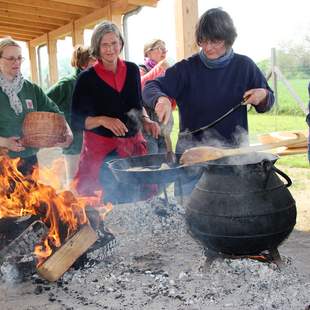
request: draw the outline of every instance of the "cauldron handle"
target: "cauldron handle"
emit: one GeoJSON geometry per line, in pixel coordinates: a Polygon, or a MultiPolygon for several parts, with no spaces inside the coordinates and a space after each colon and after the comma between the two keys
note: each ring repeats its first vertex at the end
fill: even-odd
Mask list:
{"type": "Polygon", "coordinates": [[[288,183],[284,185],[287,187],[287,188],[291,186],[292,185],[292,181],[289,176],[282,171],[277,168],[274,165],[273,167],[272,165],[271,170],[273,170],[284,178],[287,182],[288,183]]]}
{"type": "Polygon", "coordinates": [[[266,173],[267,171],[267,176],[265,181],[264,188],[266,188],[268,183],[271,171],[273,171],[276,173],[277,173],[283,177],[287,182],[288,183],[284,185],[288,188],[292,185],[292,182],[289,176],[282,171],[275,167],[271,161],[267,160],[262,162],[265,169],[266,173]]]}

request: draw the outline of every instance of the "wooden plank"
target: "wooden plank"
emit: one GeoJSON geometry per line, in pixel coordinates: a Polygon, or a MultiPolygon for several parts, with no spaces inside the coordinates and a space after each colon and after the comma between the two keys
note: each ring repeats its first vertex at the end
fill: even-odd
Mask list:
{"type": "Polygon", "coordinates": [[[75,26],[78,28],[83,29],[88,27],[92,27],[91,28],[97,24],[101,21],[105,19],[111,20],[112,15],[111,13],[110,6],[106,6],[102,8],[95,11],[94,12],[87,15],[76,20],[75,22],[75,26]]]}
{"type": "Polygon", "coordinates": [[[15,4],[21,4],[25,6],[29,6],[34,8],[38,8],[49,9],[64,12],[75,14],[82,15],[88,14],[93,11],[93,10],[94,9],[85,7],[72,4],[59,3],[55,4],[54,2],[47,0],[22,0],[22,2],[19,0],[0,0],[3,2],[15,4]]]}
{"type": "Polygon", "coordinates": [[[8,25],[5,25],[0,19],[0,29],[3,31],[10,31],[23,33],[38,36],[44,34],[46,31],[43,29],[37,29],[34,27],[31,28],[26,26],[20,27],[16,27],[8,25]]]}
{"type": "Polygon", "coordinates": [[[159,0],[128,0],[128,3],[133,5],[140,6],[147,6],[156,7],[159,0]]]}
{"type": "Polygon", "coordinates": [[[49,32],[49,38],[52,39],[59,39],[65,37],[67,35],[71,35],[72,37],[73,30],[73,26],[72,22],[65,25],[54,30],[49,32]]]}
{"type": "Polygon", "coordinates": [[[61,12],[54,10],[47,9],[33,8],[19,4],[19,5],[9,3],[1,2],[0,0],[0,4],[1,8],[9,12],[16,12],[26,14],[30,17],[26,20],[31,20],[31,16],[40,16],[51,17],[57,19],[63,20],[69,22],[67,21],[73,20],[79,17],[81,15],[67,13],[65,12],[61,12]]]}
{"type": "Polygon", "coordinates": [[[5,17],[1,17],[1,22],[8,25],[19,26],[17,27],[23,26],[27,26],[35,28],[44,29],[45,31],[49,31],[56,28],[55,27],[55,26],[49,24],[31,21],[25,21],[27,20],[9,18],[5,17]]]}
{"type": "Polygon", "coordinates": [[[89,247],[95,243],[98,238],[96,233],[89,225],[85,225],[74,235],[67,241],[54,253],[43,263],[37,268],[37,272],[44,278],[51,282],[56,281],[64,274],[83,253],[86,252],[89,247]]]}
{"type": "Polygon", "coordinates": [[[106,3],[108,1],[98,0],[50,0],[53,2],[63,3],[73,5],[71,4],[76,5],[88,7],[96,9],[103,7],[106,3]]]}
{"type": "Polygon", "coordinates": [[[48,39],[47,34],[45,34],[41,36],[34,39],[29,42],[30,45],[34,47],[43,45],[47,44],[48,39]]]}
{"type": "Polygon", "coordinates": [[[8,12],[8,11],[1,8],[0,9],[0,17],[4,17],[27,21],[40,22],[56,26],[60,26],[65,24],[67,22],[62,20],[50,17],[48,17],[33,15],[26,14],[14,12],[8,12]]]}
{"type": "Polygon", "coordinates": [[[32,82],[36,83],[37,85],[39,82],[38,69],[37,62],[37,58],[36,47],[32,46],[28,41],[28,50],[30,62],[31,72],[31,76],[32,82]]]}
{"type": "Polygon", "coordinates": [[[23,41],[27,42],[35,38],[35,37],[27,35],[21,35],[12,33],[9,35],[7,34],[9,33],[3,32],[0,31],[0,37],[4,38],[9,36],[13,38],[14,39],[19,41],[23,41]]]}
{"type": "Polygon", "coordinates": [[[198,7],[197,0],[179,0],[175,1],[176,9],[175,8],[176,26],[176,37],[177,57],[177,61],[188,57],[195,53],[199,50],[195,42],[195,26],[198,20],[198,7]]]}

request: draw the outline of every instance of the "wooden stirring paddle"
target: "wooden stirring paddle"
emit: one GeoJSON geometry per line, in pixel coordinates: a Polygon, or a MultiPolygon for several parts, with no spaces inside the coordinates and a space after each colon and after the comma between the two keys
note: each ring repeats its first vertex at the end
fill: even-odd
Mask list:
{"type": "Polygon", "coordinates": [[[184,165],[188,165],[205,162],[207,161],[214,160],[224,157],[236,155],[247,154],[253,152],[266,150],[275,148],[279,147],[288,146],[307,141],[307,138],[303,135],[296,132],[297,138],[284,140],[277,142],[267,144],[263,144],[245,147],[239,148],[232,148],[228,149],[204,146],[191,148],[185,151],[182,155],[180,159],[180,163],[184,165]]]}

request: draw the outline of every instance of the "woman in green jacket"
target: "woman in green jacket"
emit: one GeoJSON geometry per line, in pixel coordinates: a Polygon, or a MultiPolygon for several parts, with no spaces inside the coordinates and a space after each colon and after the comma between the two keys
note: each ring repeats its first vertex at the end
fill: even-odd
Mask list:
{"type": "MultiPolygon", "coordinates": [[[[59,109],[63,112],[68,123],[71,125],[71,115],[72,97],[76,81],[78,76],[80,72],[89,67],[92,66],[95,60],[90,54],[90,49],[79,45],[74,48],[71,60],[71,65],[75,70],[73,74],[66,76],[61,79],[46,92],[47,96],[51,99],[58,105],[59,109]]],[[[69,148],[62,149],[64,154],[66,170],[67,182],[67,186],[69,186],[74,177],[77,170],[83,139],[83,132],[78,130],[73,130],[73,134],[74,138],[73,142],[69,148]]]]}
{"type": "MultiPolygon", "coordinates": [[[[61,113],[55,103],[48,98],[40,87],[23,78],[20,70],[23,59],[21,48],[14,40],[7,38],[0,41],[0,147],[8,150],[8,155],[13,158],[19,157],[23,159],[20,163],[19,168],[23,173],[31,173],[32,169],[37,163],[37,158],[36,154],[38,150],[33,148],[25,148],[22,144],[20,139],[23,121],[26,114],[30,112],[39,111],[43,111],[61,113]]],[[[72,133],[68,125],[64,144],[63,142],[57,146],[64,147],[69,146],[72,141],[72,133]]]]}

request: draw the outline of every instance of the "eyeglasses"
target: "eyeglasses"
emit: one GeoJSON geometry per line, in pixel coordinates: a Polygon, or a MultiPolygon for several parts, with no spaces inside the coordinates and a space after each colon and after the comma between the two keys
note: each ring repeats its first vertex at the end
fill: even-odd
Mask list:
{"type": "Polygon", "coordinates": [[[206,40],[204,41],[203,41],[201,45],[207,46],[208,45],[212,47],[216,47],[214,48],[221,46],[224,42],[224,40],[206,40]]]}
{"type": "Polygon", "coordinates": [[[101,42],[100,47],[105,50],[111,49],[114,49],[120,45],[120,42],[116,41],[112,42],[111,44],[107,43],[102,43],[101,42]]]}
{"type": "Polygon", "coordinates": [[[2,58],[12,63],[14,63],[18,61],[18,62],[22,62],[26,59],[25,58],[21,56],[15,57],[14,56],[8,57],[1,56],[1,58],[2,58]]]}
{"type": "Polygon", "coordinates": [[[154,50],[158,49],[162,51],[163,53],[167,53],[169,51],[164,47],[158,46],[151,49],[154,50]]]}

